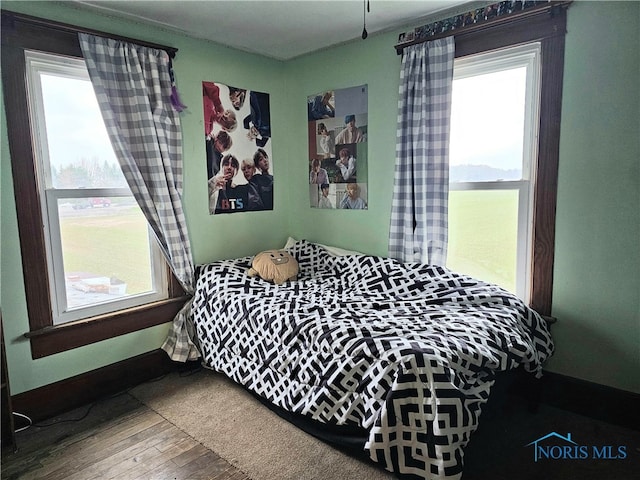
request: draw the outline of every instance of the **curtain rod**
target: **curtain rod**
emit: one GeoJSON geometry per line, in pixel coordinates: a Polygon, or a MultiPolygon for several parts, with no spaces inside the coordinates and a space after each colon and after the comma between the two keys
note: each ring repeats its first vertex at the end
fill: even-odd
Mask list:
{"type": "MultiPolygon", "coordinates": [[[[505,24],[513,21],[517,21],[547,12],[552,16],[560,9],[567,9],[573,0],[564,0],[562,1],[544,1],[536,5],[520,10],[498,16],[459,27],[455,28],[451,26],[455,19],[471,14],[475,15],[484,8],[478,9],[423,26],[402,34],[404,41],[397,43],[394,47],[398,55],[402,55],[404,48],[429,41],[455,35],[462,35],[470,33],[493,26],[505,24]],[[444,23],[448,23],[449,28],[438,33],[427,34],[422,36],[416,35],[420,29],[424,32],[425,27],[444,23]]],[[[488,6],[492,8],[495,4],[488,6]]]]}
{"type": "Polygon", "coordinates": [[[139,40],[124,36],[117,35],[101,31],[86,28],[42,18],[5,10],[2,10],[2,16],[7,18],[11,21],[21,21],[35,25],[53,29],[68,33],[84,33],[126,42],[135,44],[146,47],[158,49],[166,51],[171,58],[174,58],[179,49],[176,48],[139,40]]]}

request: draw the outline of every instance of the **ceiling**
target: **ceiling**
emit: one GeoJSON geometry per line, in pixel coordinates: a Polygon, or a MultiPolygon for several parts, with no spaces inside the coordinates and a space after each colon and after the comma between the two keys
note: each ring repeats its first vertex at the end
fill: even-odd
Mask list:
{"type": "MultiPolygon", "coordinates": [[[[157,26],[246,51],[281,60],[286,60],[335,45],[361,38],[365,16],[365,0],[200,0],[154,0],[75,0],[77,8],[96,11],[109,15],[153,24],[157,26]]],[[[385,32],[407,26],[421,26],[420,21],[440,12],[446,13],[465,4],[474,3],[467,0],[369,0],[370,11],[366,13],[366,29],[369,35],[379,32],[385,32]]]]}

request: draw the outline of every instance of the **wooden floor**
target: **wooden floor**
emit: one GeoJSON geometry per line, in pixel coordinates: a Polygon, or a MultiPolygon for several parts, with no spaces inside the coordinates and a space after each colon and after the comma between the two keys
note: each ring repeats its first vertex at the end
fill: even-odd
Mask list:
{"type": "MultiPolygon", "coordinates": [[[[17,434],[17,452],[2,450],[1,479],[93,480],[102,479],[132,480],[137,479],[166,480],[251,480],[247,476],[128,393],[124,392],[33,426],[17,434]]],[[[640,463],[640,434],[636,423],[625,425],[605,422],[543,403],[532,413],[530,401],[512,393],[503,382],[494,386],[490,401],[483,409],[481,422],[465,452],[465,480],[600,480],[604,479],[637,480],[640,463]],[[534,462],[530,442],[551,432],[570,432],[581,445],[621,445],[626,447],[627,458],[622,459],[565,460],[534,462]]],[[[635,410],[635,403],[633,409],[627,408],[629,418],[635,410]]]]}
{"type": "Polygon", "coordinates": [[[139,402],[128,394],[124,393],[29,428],[17,434],[17,451],[4,449],[2,453],[1,479],[92,480],[105,479],[131,480],[197,480],[201,479],[220,480],[249,480],[248,476],[193,439],[155,412],[139,402]]]}

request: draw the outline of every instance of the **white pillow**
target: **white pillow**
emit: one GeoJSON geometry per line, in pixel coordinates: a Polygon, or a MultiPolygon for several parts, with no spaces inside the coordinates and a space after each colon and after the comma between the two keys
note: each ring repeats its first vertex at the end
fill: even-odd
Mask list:
{"type": "Polygon", "coordinates": [[[282,248],[286,249],[292,247],[297,241],[297,240],[289,236],[287,241],[284,247],[282,248]]]}
{"type": "MultiPolygon", "coordinates": [[[[326,249],[331,255],[335,256],[358,255],[362,255],[362,253],[356,251],[348,250],[337,247],[321,244],[318,243],[318,245],[326,249]]],[[[295,244],[297,240],[289,236],[288,239],[284,247],[285,249],[289,248],[295,244]]]]}

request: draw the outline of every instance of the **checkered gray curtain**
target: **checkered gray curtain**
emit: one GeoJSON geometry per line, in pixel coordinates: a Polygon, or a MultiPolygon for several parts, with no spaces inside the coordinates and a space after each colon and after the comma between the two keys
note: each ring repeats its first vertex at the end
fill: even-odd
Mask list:
{"type": "MultiPolygon", "coordinates": [[[[182,204],[183,161],[182,156],[182,136],[179,116],[171,104],[172,85],[169,69],[169,57],[166,51],[81,33],[79,39],[89,73],[114,150],[132,192],[157,238],[164,255],[177,278],[187,293],[194,294],[194,269],[189,239],[182,204]]],[[[181,361],[198,358],[199,353],[189,338],[187,329],[189,321],[190,305],[189,301],[174,320],[173,328],[162,348],[175,360],[181,361]]]]}
{"type": "Polygon", "coordinates": [[[448,232],[449,135],[450,129],[451,100],[455,46],[452,36],[404,48],[400,80],[395,173],[389,239],[389,256],[404,262],[416,262],[441,265],[446,263],[448,232]]]}

